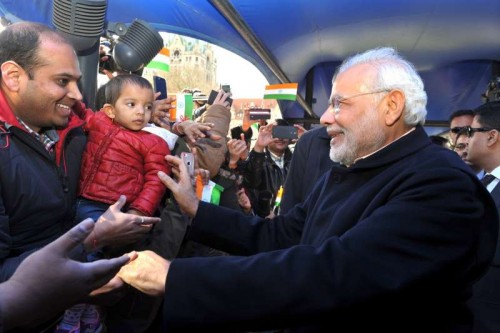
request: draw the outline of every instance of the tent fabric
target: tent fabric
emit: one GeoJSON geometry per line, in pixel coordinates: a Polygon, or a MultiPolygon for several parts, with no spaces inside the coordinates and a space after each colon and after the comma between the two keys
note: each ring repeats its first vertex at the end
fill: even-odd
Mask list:
{"type": "MultiPolygon", "coordinates": [[[[331,77],[337,65],[347,56],[378,46],[394,46],[407,58],[414,63],[422,75],[429,97],[428,120],[445,121],[453,110],[464,108],[473,108],[482,102],[480,95],[485,91],[488,82],[497,68],[494,64],[500,60],[500,0],[421,0],[417,1],[395,0],[366,1],[362,0],[285,0],[281,1],[257,0],[228,0],[276,61],[292,82],[299,82],[299,94],[305,96],[306,78],[309,73],[312,85],[312,109],[317,116],[321,115],[325,109],[331,86],[331,77]]],[[[108,0],[107,20],[110,24],[118,22],[129,24],[136,18],[147,21],[159,30],[180,34],[204,40],[232,51],[253,63],[264,75],[271,84],[280,83],[273,73],[222,15],[214,7],[210,1],[200,0],[108,0]]],[[[24,20],[51,23],[52,0],[0,0],[0,11],[24,20]]],[[[281,106],[284,118],[304,117],[304,112],[297,103],[283,102],[281,106]]]]}

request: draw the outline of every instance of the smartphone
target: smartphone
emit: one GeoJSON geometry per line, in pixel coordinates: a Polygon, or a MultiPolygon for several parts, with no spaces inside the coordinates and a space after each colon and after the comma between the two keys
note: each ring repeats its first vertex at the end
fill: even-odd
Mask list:
{"type": "Polygon", "coordinates": [[[271,110],[269,109],[263,109],[257,108],[259,109],[250,109],[249,112],[249,119],[252,120],[259,120],[263,119],[266,120],[271,118],[271,110]]]}
{"type": "Polygon", "coordinates": [[[181,153],[181,158],[188,170],[189,175],[193,177],[194,175],[194,157],[192,153],[184,152],[181,153]]]}
{"type": "Polygon", "coordinates": [[[297,139],[298,137],[298,130],[296,127],[292,126],[274,126],[272,129],[272,134],[273,138],[292,139],[297,139]]]}
{"type": "Polygon", "coordinates": [[[221,88],[224,92],[229,93],[231,92],[230,85],[221,85],[221,88]]]}
{"type": "MultiPolygon", "coordinates": [[[[214,101],[218,94],[218,91],[212,90],[210,94],[208,99],[207,104],[212,105],[213,105],[214,101]]],[[[233,100],[229,97],[225,100],[229,102],[229,106],[231,106],[233,102],[233,100]]]]}
{"type": "Polygon", "coordinates": [[[153,76],[154,88],[155,92],[160,92],[160,94],[158,98],[156,99],[159,100],[166,99],[167,97],[167,83],[165,78],[158,76],[153,76]]]}

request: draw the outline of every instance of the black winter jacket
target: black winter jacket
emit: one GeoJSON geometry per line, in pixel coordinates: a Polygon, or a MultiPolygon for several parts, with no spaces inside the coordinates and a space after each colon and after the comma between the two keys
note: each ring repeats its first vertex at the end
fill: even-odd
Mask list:
{"type": "MultiPolygon", "coordinates": [[[[74,224],[75,205],[82,153],[86,142],[86,138],[81,127],[84,122],[74,114],[71,115],[69,124],[64,130],[57,130],[61,140],[55,146],[55,157],[51,157],[40,142],[27,132],[14,116],[3,95],[0,95],[0,281],[5,281],[11,276],[21,261],[31,253],[60,236],[74,224]]],[[[82,105],[77,105],[78,112],[83,112],[82,105]]]]}
{"type": "Polygon", "coordinates": [[[264,153],[259,153],[252,150],[249,154],[245,168],[243,186],[248,189],[251,202],[254,213],[262,217],[268,216],[275,203],[277,193],[281,185],[284,184],[292,156],[291,151],[287,148],[284,154],[283,170],[276,165],[272,159],[270,153],[266,148],[264,153]]]}

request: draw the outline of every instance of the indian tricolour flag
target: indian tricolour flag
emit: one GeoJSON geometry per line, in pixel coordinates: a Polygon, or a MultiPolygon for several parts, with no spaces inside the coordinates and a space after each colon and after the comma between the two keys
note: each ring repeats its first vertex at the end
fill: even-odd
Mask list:
{"type": "Polygon", "coordinates": [[[264,99],[268,99],[291,100],[296,100],[297,95],[298,83],[288,83],[284,84],[267,85],[265,89],[264,95],[264,99]]]}
{"type": "Polygon", "coordinates": [[[199,200],[217,205],[219,205],[220,201],[221,194],[224,190],[223,187],[211,181],[206,185],[203,185],[200,177],[197,177],[196,182],[196,193],[199,200]]]}
{"type": "Polygon", "coordinates": [[[169,72],[170,68],[170,52],[168,48],[164,47],[160,50],[160,51],[152,60],[146,67],[153,70],[157,71],[166,72],[164,73],[169,72]]]}
{"type": "Polygon", "coordinates": [[[192,119],[193,103],[193,98],[192,94],[178,93],[180,94],[176,94],[175,109],[170,109],[170,121],[183,121],[188,119],[192,119]]]}

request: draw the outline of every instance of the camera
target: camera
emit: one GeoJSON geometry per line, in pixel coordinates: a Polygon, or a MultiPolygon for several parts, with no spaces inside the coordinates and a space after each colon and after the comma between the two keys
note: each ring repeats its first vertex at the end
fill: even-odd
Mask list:
{"type": "MultiPolygon", "coordinates": [[[[218,94],[218,91],[212,90],[210,94],[207,102],[209,105],[213,105],[214,101],[218,94]]],[[[229,102],[229,106],[231,106],[233,102],[233,100],[229,97],[227,97],[226,100],[227,101],[229,102]]]]}
{"type": "Polygon", "coordinates": [[[488,84],[487,90],[483,96],[486,100],[486,102],[500,101],[500,76],[491,80],[488,84]]]}
{"type": "Polygon", "coordinates": [[[254,108],[249,110],[249,119],[252,120],[266,120],[271,118],[271,110],[269,109],[254,108]]]}
{"type": "Polygon", "coordinates": [[[298,130],[296,127],[292,126],[274,126],[272,129],[272,136],[273,138],[292,139],[297,139],[298,137],[298,130]]]}

